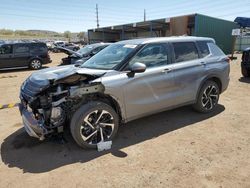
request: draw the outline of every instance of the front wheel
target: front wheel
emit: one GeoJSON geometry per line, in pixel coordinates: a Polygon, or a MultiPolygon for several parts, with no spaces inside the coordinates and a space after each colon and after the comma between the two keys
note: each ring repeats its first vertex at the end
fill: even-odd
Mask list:
{"type": "Polygon", "coordinates": [[[71,120],[70,128],[72,136],[78,145],[83,148],[96,148],[98,143],[111,140],[116,134],[118,129],[119,119],[117,114],[112,107],[102,102],[89,102],[78,109],[74,114],[71,120]]]}
{"type": "Polygon", "coordinates": [[[216,82],[209,80],[208,82],[207,80],[201,88],[199,92],[198,97],[196,102],[193,106],[194,109],[199,112],[203,113],[207,113],[212,111],[216,108],[218,104],[219,96],[220,93],[218,85],[216,82]]]}

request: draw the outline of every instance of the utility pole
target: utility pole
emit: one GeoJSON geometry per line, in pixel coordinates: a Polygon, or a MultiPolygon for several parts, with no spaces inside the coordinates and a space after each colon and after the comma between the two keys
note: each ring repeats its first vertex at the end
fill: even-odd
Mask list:
{"type": "Polygon", "coordinates": [[[146,10],[144,8],[144,23],[146,20],[146,10]]]}
{"type": "Polygon", "coordinates": [[[96,4],[96,18],[97,24],[97,28],[99,28],[99,21],[98,8],[98,4],[96,4]]]}

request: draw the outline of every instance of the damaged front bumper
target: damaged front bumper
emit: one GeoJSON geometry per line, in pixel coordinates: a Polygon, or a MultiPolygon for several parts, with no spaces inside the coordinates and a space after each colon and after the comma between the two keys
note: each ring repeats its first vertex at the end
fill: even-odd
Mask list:
{"type": "Polygon", "coordinates": [[[32,112],[28,111],[27,107],[22,102],[19,104],[19,108],[22,118],[24,127],[27,133],[32,137],[38,138],[40,140],[44,140],[44,135],[48,134],[47,133],[46,129],[37,121],[32,112]]]}

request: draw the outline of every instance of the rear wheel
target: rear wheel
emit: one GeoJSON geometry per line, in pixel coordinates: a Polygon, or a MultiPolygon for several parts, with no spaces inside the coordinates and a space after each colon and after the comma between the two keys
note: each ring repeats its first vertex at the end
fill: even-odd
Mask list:
{"type": "Polygon", "coordinates": [[[34,70],[37,70],[41,68],[42,67],[42,63],[41,60],[37,59],[33,59],[30,63],[30,68],[34,70]]]}
{"type": "Polygon", "coordinates": [[[241,70],[243,77],[250,77],[250,71],[245,68],[246,67],[241,67],[241,70]]]}
{"type": "Polygon", "coordinates": [[[208,80],[210,81],[206,81],[200,90],[198,96],[196,103],[193,106],[193,108],[197,111],[202,113],[206,113],[210,112],[214,110],[218,104],[219,96],[220,93],[218,85],[216,82],[212,81],[208,80]]]}
{"type": "Polygon", "coordinates": [[[111,140],[116,135],[118,128],[119,119],[117,114],[112,107],[104,103],[100,102],[89,102],[77,110],[74,114],[71,121],[70,127],[71,133],[74,139],[79,146],[83,148],[96,148],[98,143],[111,140]]]}

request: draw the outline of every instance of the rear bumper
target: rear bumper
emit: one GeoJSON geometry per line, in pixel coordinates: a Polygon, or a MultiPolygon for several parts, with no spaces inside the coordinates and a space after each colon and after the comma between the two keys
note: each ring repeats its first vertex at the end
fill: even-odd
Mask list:
{"type": "Polygon", "coordinates": [[[32,137],[39,138],[37,139],[43,140],[46,133],[46,129],[41,125],[39,123],[35,118],[32,112],[29,112],[24,105],[25,104],[20,103],[19,105],[19,109],[22,117],[24,127],[27,133],[32,137]]]}

